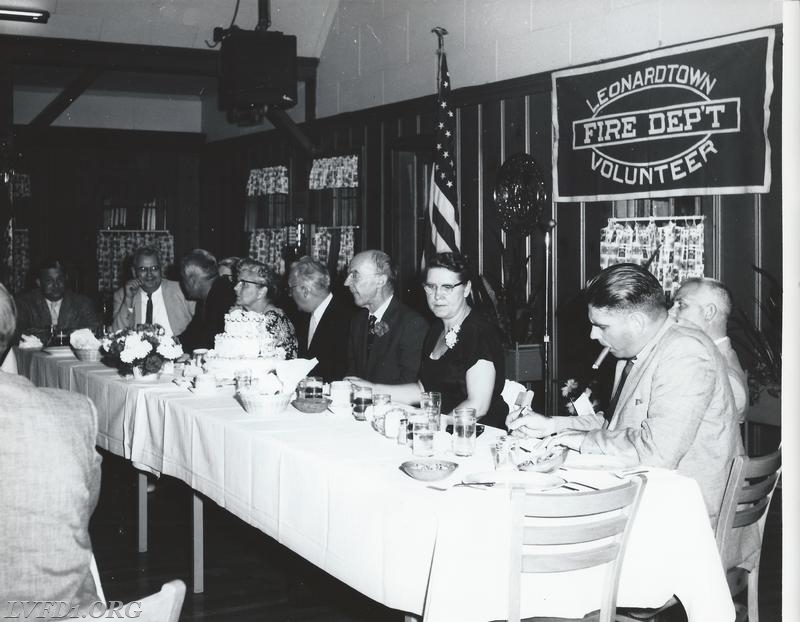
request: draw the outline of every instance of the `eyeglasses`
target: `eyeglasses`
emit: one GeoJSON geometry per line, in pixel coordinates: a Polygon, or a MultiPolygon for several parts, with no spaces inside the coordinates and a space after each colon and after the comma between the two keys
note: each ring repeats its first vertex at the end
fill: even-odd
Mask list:
{"type": "Polygon", "coordinates": [[[268,285],[267,284],[263,282],[257,282],[249,280],[243,279],[238,279],[235,284],[234,287],[238,286],[240,284],[252,284],[260,287],[264,287],[268,285]]]}
{"type": "Polygon", "coordinates": [[[136,268],[136,272],[140,274],[158,274],[161,270],[161,266],[150,266],[148,267],[142,266],[136,268]]]}
{"type": "Polygon", "coordinates": [[[454,284],[436,284],[428,282],[423,283],[423,288],[427,294],[434,294],[440,291],[444,294],[447,295],[451,294],[456,287],[463,285],[467,283],[467,281],[461,281],[454,284]]]}
{"type": "Polygon", "coordinates": [[[373,276],[380,276],[380,273],[374,273],[362,274],[357,271],[351,271],[347,273],[347,278],[349,278],[352,282],[356,283],[365,278],[373,276]]]}

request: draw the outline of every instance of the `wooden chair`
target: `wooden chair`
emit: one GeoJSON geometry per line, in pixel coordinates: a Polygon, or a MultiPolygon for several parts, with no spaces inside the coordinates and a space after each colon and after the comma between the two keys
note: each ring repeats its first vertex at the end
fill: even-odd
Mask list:
{"type": "Polygon", "coordinates": [[[737,621],[747,619],[751,622],[758,622],[758,585],[760,560],[765,522],[774,491],[780,475],[781,467],[781,448],[772,453],[759,457],[738,456],[734,460],[724,494],[715,534],[717,545],[723,560],[736,530],[743,529],[755,524],[757,528],[758,546],[753,558],[754,565],[751,571],[739,566],[744,560],[737,560],[735,565],[727,570],[727,577],[732,596],[736,596],[747,589],[747,610],[737,607],[737,621]]]}
{"type": "Polygon", "coordinates": [[[137,620],[139,622],[178,622],[186,590],[185,582],[179,580],[173,580],[163,585],[160,591],[134,602],[128,603],[117,609],[107,611],[105,618],[137,620]]]}
{"type": "Polygon", "coordinates": [[[598,616],[599,622],[611,622],[614,618],[620,570],[630,526],[638,508],[640,497],[646,480],[641,476],[616,487],[603,490],[562,494],[532,493],[518,487],[512,491],[512,521],[509,587],[509,622],[520,622],[521,573],[544,573],[568,571],[605,565],[606,570],[604,586],[598,616]],[[536,525],[526,524],[526,517],[536,518],[536,525]],[[563,546],[564,550],[558,554],[551,551],[553,547],[563,546]],[[580,523],[564,519],[584,517],[580,523]],[[571,545],[579,543],[584,545],[577,551],[571,545]],[[547,552],[537,551],[537,547],[547,547],[547,552]]]}

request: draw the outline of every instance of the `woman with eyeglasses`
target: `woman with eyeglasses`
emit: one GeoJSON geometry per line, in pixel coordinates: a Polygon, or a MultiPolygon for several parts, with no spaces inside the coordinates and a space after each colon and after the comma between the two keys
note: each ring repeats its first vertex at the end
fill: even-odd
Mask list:
{"type": "Polygon", "coordinates": [[[284,349],[287,359],[296,358],[298,346],[294,327],[289,319],[281,309],[272,304],[270,294],[276,290],[277,284],[277,278],[271,269],[261,262],[247,258],[239,261],[237,268],[238,279],[235,283],[234,290],[236,294],[236,304],[246,310],[261,313],[267,317],[266,327],[275,339],[275,345],[284,349]]]}
{"type": "Polygon", "coordinates": [[[501,395],[505,379],[504,354],[498,329],[487,321],[470,303],[473,273],[466,259],[458,253],[439,253],[428,263],[423,286],[430,309],[437,319],[431,324],[424,342],[418,383],[402,385],[371,385],[355,378],[351,379],[354,383],[372,386],[374,392],[391,394],[395,400],[410,404],[419,403],[422,391],[440,391],[442,398],[441,413],[448,414],[458,407],[473,407],[483,423],[503,428],[508,409],[501,395]]]}

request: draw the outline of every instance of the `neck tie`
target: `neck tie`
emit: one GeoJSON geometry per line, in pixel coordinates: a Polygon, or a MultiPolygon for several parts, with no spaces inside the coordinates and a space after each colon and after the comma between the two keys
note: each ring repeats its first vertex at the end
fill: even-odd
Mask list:
{"type": "Polygon", "coordinates": [[[145,318],[145,324],[153,324],[153,307],[152,294],[147,292],[147,298],[145,318]]]}
{"type": "Polygon", "coordinates": [[[51,322],[53,326],[57,325],[58,321],[59,310],[57,310],[56,303],[48,300],[47,302],[49,309],[51,317],[51,322]]]}
{"type": "Polygon", "coordinates": [[[623,370],[613,396],[609,404],[606,415],[606,420],[610,421],[615,411],[622,389],[629,374],[634,364],[635,358],[628,359],[623,370]]]}
{"type": "Polygon", "coordinates": [[[371,349],[373,342],[374,342],[375,332],[376,317],[370,314],[368,324],[367,344],[368,350],[371,349]]]}

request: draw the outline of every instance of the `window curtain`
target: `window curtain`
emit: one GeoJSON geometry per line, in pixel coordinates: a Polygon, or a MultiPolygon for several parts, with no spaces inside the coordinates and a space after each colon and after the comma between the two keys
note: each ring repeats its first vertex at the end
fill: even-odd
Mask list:
{"type": "Polygon", "coordinates": [[[259,196],[263,196],[271,194],[289,194],[289,188],[288,168],[284,166],[275,166],[250,170],[249,177],[247,183],[247,197],[259,196]]]}
{"type": "Polygon", "coordinates": [[[105,293],[112,292],[126,280],[129,275],[123,274],[124,262],[138,248],[145,245],[155,247],[159,251],[164,265],[171,264],[174,260],[174,240],[172,234],[166,231],[136,231],[114,230],[99,230],[97,236],[97,252],[98,290],[105,293]]]}
{"type": "Polygon", "coordinates": [[[2,259],[3,263],[3,274],[8,276],[4,283],[12,294],[20,293],[26,289],[26,277],[30,268],[30,238],[28,229],[12,229],[9,221],[9,226],[5,227],[2,234],[3,240],[2,247],[4,251],[2,259]]]}
{"type": "Polygon", "coordinates": [[[286,228],[257,229],[253,230],[250,235],[250,242],[249,257],[266,264],[278,274],[281,275],[285,273],[285,262],[283,254],[283,250],[288,242],[288,233],[286,228]]]}
{"type": "Polygon", "coordinates": [[[340,188],[354,188],[359,186],[358,173],[358,155],[314,159],[309,177],[309,188],[313,190],[340,188]]]}
{"type": "Polygon", "coordinates": [[[317,227],[311,239],[311,256],[315,259],[326,265],[332,274],[345,272],[354,255],[356,226],[331,227],[317,227]]]}
{"type": "Polygon", "coordinates": [[[661,283],[670,298],[687,278],[704,276],[704,224],[690,221],[678,225],[672,219],[668,223],[658,224],[654,221],[635,223],[615,222],[611,219],[601,232],[601,269],[615,264],[627,262],[642,265],[653,259],[649,269],[661,283]]]}

